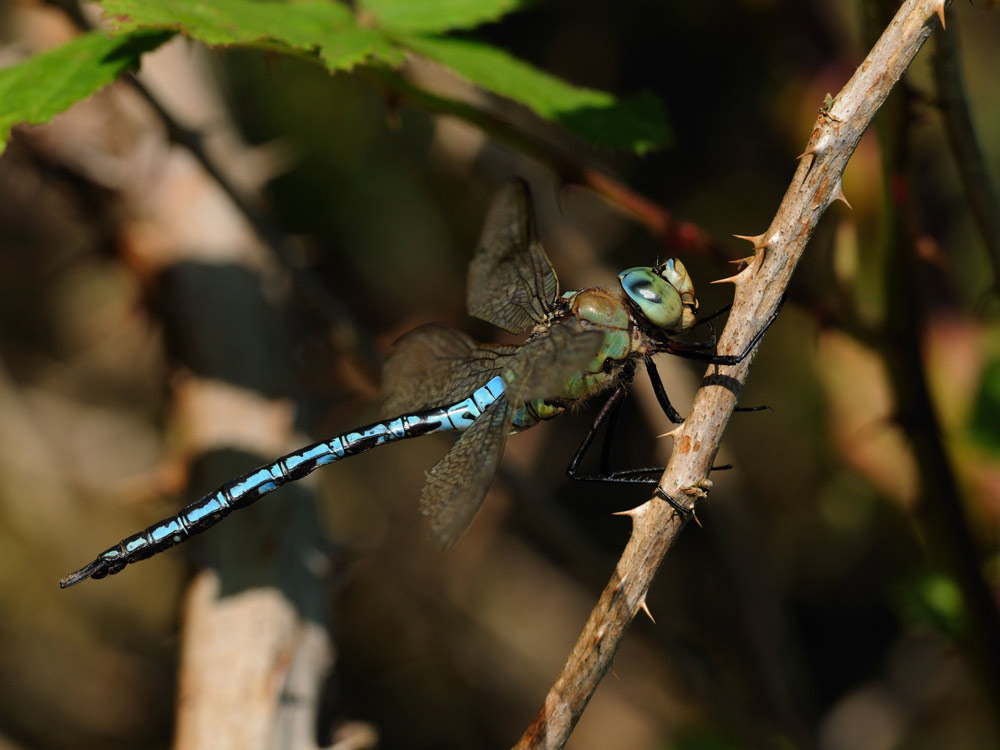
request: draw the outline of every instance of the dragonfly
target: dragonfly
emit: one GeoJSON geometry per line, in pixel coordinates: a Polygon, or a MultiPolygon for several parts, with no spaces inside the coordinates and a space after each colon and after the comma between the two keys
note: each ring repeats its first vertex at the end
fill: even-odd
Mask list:
{"type": "MultiPolygon", "coordinates": [[[[443,431],[460,432],[457,442],[428,473],[419,504],[429,518],[432,538],[443,548],[450,547],[469,526],[487,494],[509,436],[549,419],[598,394],[611,393],[567,469],[573,479],[655,484],[662,467],[610,470],[610,441],[621,405],[641,364],[645,366],[661,408],[675,424],[684,420],[671,404],[653,362],[653,355],[668,353],[711,364],[732,365],[746,358],[770,323],[738,355],[717,355],[713,342],[683,342],[673,337],[694,327],[699,306],[689,274],[679,258],[620,272],[617,289],[587,288],[560,294],[558,278],[539,240],[529,187],[517,178],[502,185],[490,205],[468,275],[467,306],[470,314],[509,332],[528,336],[522,345],[481,345],[460,331],[438,324],[425,325],[401,337],[388,357],[383,376],[383,413],[397,415],[304,447],[230,481],[167,518],[117,543],[59,582],[60,588],[118,573],[129,565],[160,553],[217,524],[232,511],[249,506],[267,494],[326,465],[388,443],[443,431]],[[598,475],[582,476],[579,465],[602,426],[607,425],[598,475]]],[[[657,486],[658,493],[680,511],[687,511],[657,486]]]]}

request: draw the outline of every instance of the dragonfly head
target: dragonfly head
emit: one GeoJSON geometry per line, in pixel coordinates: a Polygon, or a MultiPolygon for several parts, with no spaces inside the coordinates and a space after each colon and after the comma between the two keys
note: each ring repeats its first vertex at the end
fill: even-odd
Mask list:
{"type": "Polygon", "coordinates": [[[698,304],[689,274],[680,260],[670,259],[655,267],[638,267],[627,269],[618,275],[619,281],[629,300],[648,321],[665,331],[678,332],[694,326],[698,304]]]}

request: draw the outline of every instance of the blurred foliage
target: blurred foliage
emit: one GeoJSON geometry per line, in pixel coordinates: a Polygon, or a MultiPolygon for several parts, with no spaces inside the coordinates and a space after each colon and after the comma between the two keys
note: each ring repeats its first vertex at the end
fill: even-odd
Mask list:
{"type": "Polygon", "coordinates": [[[1000,359],[990,358],[983,368],[980,386],[975,396],[969,425],[970,435],[995,458],[1000,456],[1000,359]]]}
{"type": "MultiPolygon", "coordinates": [[[[908,425],[900,424],[882,338],[892,201],[904,193],[919,273],[910,297],[922,310],[921,360],[986,582],[994,593],[1000,583],[1000,462],[997,457],[997,286],[943,135],[926,49],[907,76],[905,168],[890,177],[883,169],[884,142],[868,133],[843,176],[852,211],[838,204],[825,216],[797,273],[793,297],[765,341],[741,401],[773,410],[736,416],[727,434],[711,497],[677,545],[648,599],[657,623],[637,622],[569,744],[573,748],[753,747],[984,748],[997,746],[996,713],[962,644],[971,617],[921,518],[926,496],[908,425]]],[[[179,603],[188,561],[205,559],[202,539],[108,579],[60,593],[55,581],[99,549],[172,511],[184,499],[184,425],[174,414],[179,373],[156,301],[156,274],[137,257],[161,236],[147,216],[170,205],[137,159],[118,175],[118,156],[168,151],[154,117],[139,126],[125,86],[113,85],[40,128],[18,127],[0,163],[0,472],[0,742],[32,748],[163,748],[170,743],[179,603]],[[114,143],[96,172],[79,166],[100,136],[114,143]]],[[[646,500],[645,490],[566,485],[564,469],[594,414],[586,409],[511,439],[505,471],[467,537],[446,555],[432,549],[416,507],[423,475],[448,446],[431,438],[382,449],[323,471],[316,481],[325,526],[338,544],[329,596],[338,656],[326,712],[377,725],[383,748],[490,748],[510,746],[536,710],[628,537],[628,520],[609,515],[646,500]]],[[[266,161],[259,203],[285,235],[299,239],[291,263],[352,311],[357,334],[381,350],[414,325],[438,319],[485,339],[494,333],[464,315],[464,276],[489,194],[504,176],[525,175],[535,187],[542,238],[566,289],[613,284],[616,270],[679,253],[582,188],[560,186],[543,165],[468,123],[409,106],[371,74],[339,75],[300,57],[240,45],[206,52],[185,41],[180,57],[199,64],[249,148],[232,158],[234,169],[266,161]]],[[[348,67],[412,35],[436,50],[471,48],[577,85],[580,107],[603,109],[606,90],[628,109],[627,93],[647,91],[665,104],[676,147],[635,158],[592,152],[504,101],[458,92],[518,132],[539,133],[583,163],[607,165],[630,187],[706,231],[716,253],[684,258],[706,312],[728,303],[732,289],[706,283],[731,273],[724,261],[749,249],[730,235],[763,232],[780,200],[826,93],[840,90],[866,50],[853,5],[829,0],[716,0],[704,3],[440,2],[456,9],[450,23],[400,15],[416,6],[385,1],[355,4],[381,21],[355,27],[325,64],[348,67]],[[472,36],[430,36],[483,23],[472,36]]],[[[301,442],[371,421],[377,387],[350,342],[330,335],[331,321],[303,301],[282,270],[262,276],[288,349],[301,442]]],[[[959,30],[970,105],[991,173],[1000,172],[1000,99],[995,95],[1000,19],[984,7],[953,3],[947,28],[959,30]]],[[[29,50],[121,43],[98,34],[67,42],[72,28],[57,9],[26,0],[0,4],[0,51],[7,66],[29,50]]],[[[637,382],[614,452],[622,466],[662,462],[671,445],[651,437],[669,430],[645,382],[637,382]]],[[[667,360],[660,367],[673,402],[684,412],[703,369],[667,360]]],[[[172,226],[190,231],[191,247],[215,220],[193,189],[172,226]]],[[[239,548],[245,524],[266,532],[272,516],[254,507],[211,532],[239,548]]],[[[169,79],[156,93],[173,108],[199,99],[188,79],[169,79]]],[[[455,79],[428,65],[412,79],[458,101],[455,79]]],[[[457,58],[442,61],[476,84],[494,68],[463,70],[457,58]]],[[[558,95],[543,115],[565,123],[558,95]]],[[[133,21],[161,5],[132,3],[133,21]]],[[[167,52],[174,42],[143,59],[152,70],[167,52]]],[[[305,26],[304,49],[320,43],[305,26]]]]}

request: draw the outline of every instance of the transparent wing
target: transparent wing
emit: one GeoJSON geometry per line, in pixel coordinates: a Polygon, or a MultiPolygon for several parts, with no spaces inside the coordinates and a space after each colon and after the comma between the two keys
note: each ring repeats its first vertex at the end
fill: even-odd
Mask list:
{"type": "Polygon", "coordinates": [[[398,340],[388,358],[383,371],[382,413],[386,416],[396,416],[427,408],[451,404],[467,397],[501,370],[516,347],[482,347],[464,333],[443,325],[431,324],[410,331],[398,340]]]}
{"type": "Polygon", "coordinates": [[[465,431],[447,454],[428,472],[421,498],[421,511],[430,517],[431,532],[435,541],[444,548],[449,548],[468,527],[485,498],[500,460],[513,420],[514,408],[502,397],[493,404],[465,431]]]}
{"type": "Polygon", "coordinates": [[[467,303],[470,314],[513,333],[525,331],[534,323],[544,321],[558,294],[558,280],[537,236],[534,213],[527,184],[521,180],[513,180],[501,185],[488,211],[475,256],[470,264],[468,280],[467,303]]]}
{"type": "Polygon", "coordinates": [[[504,378],[507,383],[505,394],[466,430],[447,454],[428,474],[421,498],[421,510],[431,518],[432,536],[443,547],[451,546],[470,524],[486,495],[502,456],[505,443],[511,430],[516,406],[526,401],[538,398],[556,398],[563,392],[569,379],[580,374],[597,355],[604,340],[604,333],[586,329],[575,319],[570,319],[533,338],[511,356],[505,358],[504,378]]]}
{"type": "Polygon", "coordinates": [[[565,391],[569,381],[585,372],[600,352],[606,335],[600,330],[586,328],[577,318],[568,318],[552,326],[542,334],[532,338],[505,362],[506,393],[512,403],[517,404],[535,399],[558,398],[565,391]]]}

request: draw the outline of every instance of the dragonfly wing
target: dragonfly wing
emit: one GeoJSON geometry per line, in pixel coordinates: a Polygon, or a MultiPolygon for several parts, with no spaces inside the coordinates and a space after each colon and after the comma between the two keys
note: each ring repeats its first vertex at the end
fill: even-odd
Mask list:
{"type": "Polygon", "coordinates": [[[382,414],[389,416],[395,416],[433,407],[451,404],[467,397],[500,371],[515,347],[482,347],[464,333],[442,325],[433,324],[420,327],[406,334],[397,341],[387,360],[383,373],[382,414]]]}
{"type": "Polygon", "coordinates": [[[467,303],[470,314],[513,333],[525,331],[535,323],[544,321],[558,294],[558,280],[538,238],[530,193],[527,184],[521,180],[513,180],[501,185],[488,211],[476,253],[470,264],[468,282],[467,303]]]}
{"type": "Polygon", "coordinates": [[[505,392],[512,403],[517,404],[537,399],[555,399],[565,392],[569,381],[587,371],[599,354],[605,340],[605,335],[602,331],[585,327],[577,318],[569,318],[551,327],[543,333],[532,338],[506,361],[505,380],[507,384],[505,392]]]}
{"type": "Polygon", "coordinates": [[[432,536],[442,548],[449,548],[468,527],[485,498],[500,460],[513,421],[514,409],[505,398],[501,397],[464,432],[452,448],[428,473],[421,499],[421,511],[430,517],[432,536]]]}
{"type": "Polygon", "coordinates": [[[584,371],[598,353],[604,341],[603,332],[585,329],[576,319],[571,319],[532,339],[506,359],[504,377],[508,384],[504,395],[493,404],[465,431],[447,454],[428,474],[421,499],[421,510],[431,518],[432,535],[437,543],[446,548],[452,545],[467,528],[484,500],[502,456],[505,443],[512,428],[515,406],[536,398],[555,398],[564,391],[568,380],[584,371]]]}

